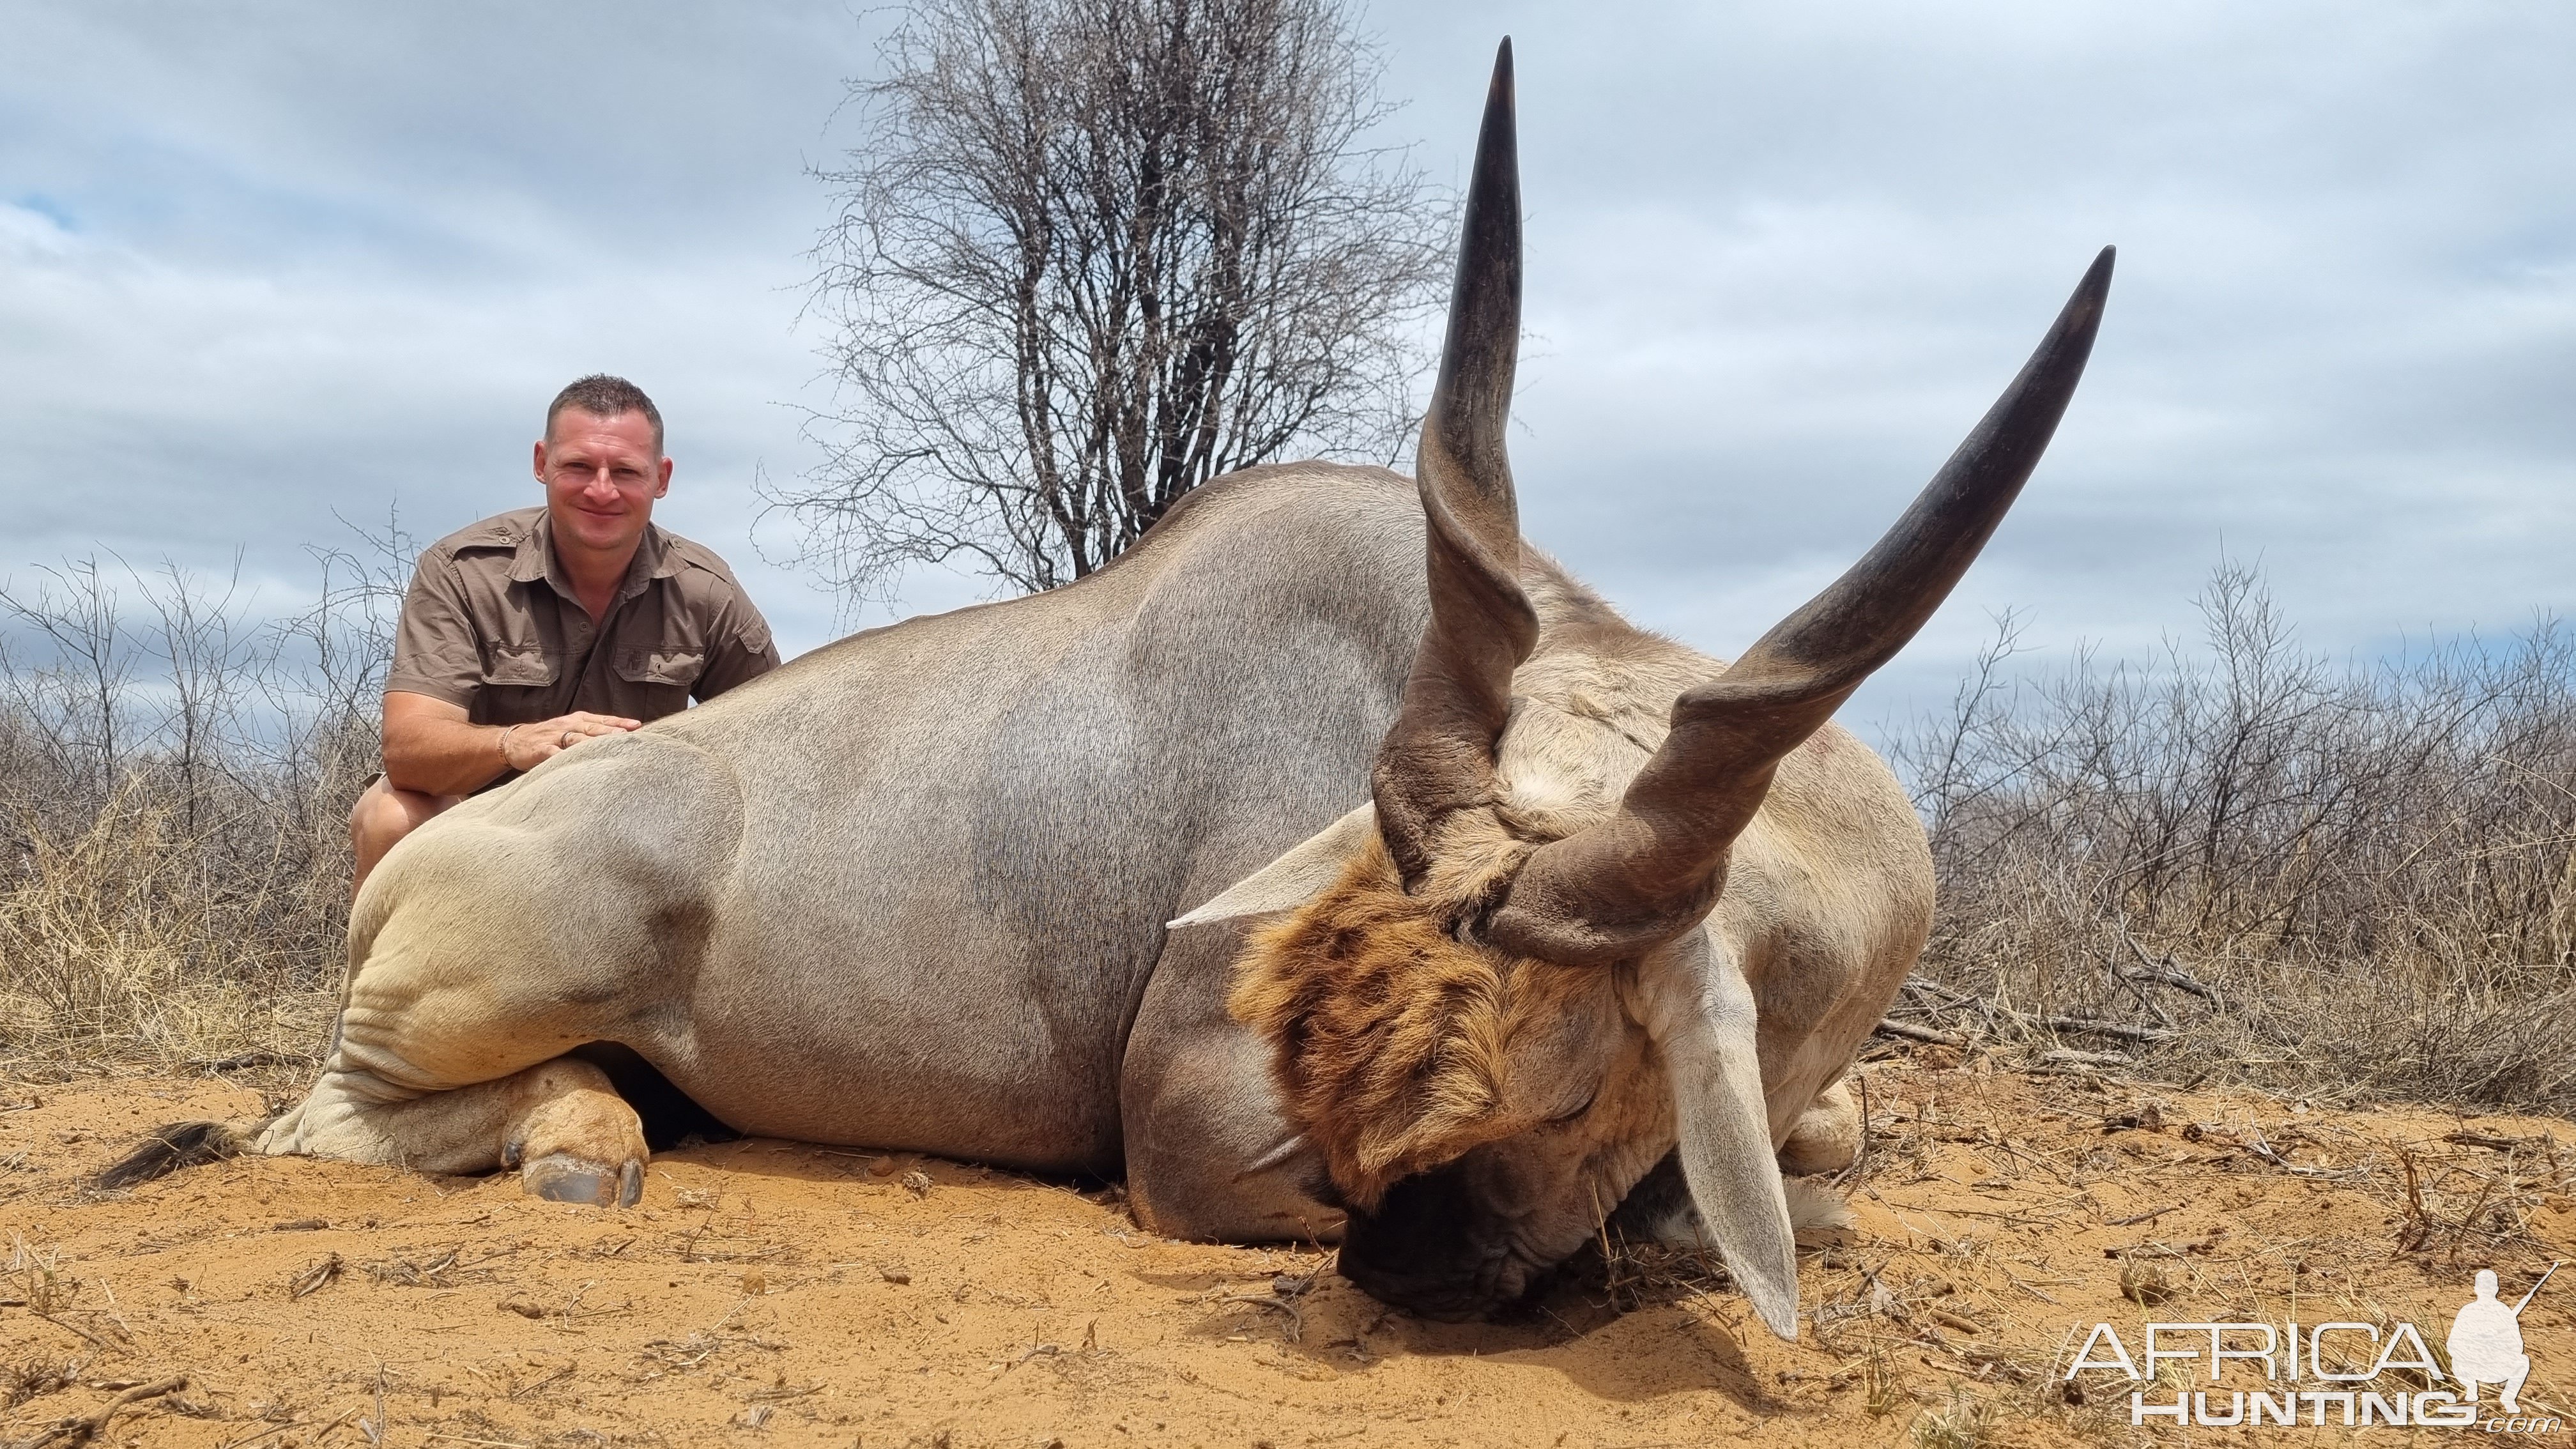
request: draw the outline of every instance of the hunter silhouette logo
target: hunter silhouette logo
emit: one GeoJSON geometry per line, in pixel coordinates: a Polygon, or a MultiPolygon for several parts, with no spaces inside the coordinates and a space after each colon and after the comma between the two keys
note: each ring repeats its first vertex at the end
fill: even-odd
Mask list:
{"type": "Polygon", "coordinates": [[[2474,1404],[2480,1383],[2500,1384],[2500,1405],[2509,1416],[2520,1414],[2517,1395],[2529,1373],[2530,1360],[2523,1347],[2518,1317],[2560,1265],[2554,1261],[2546,1274],[2510,1309],[2496,1298],[2498,1281],[2494,1271],[2481,1269],[2474,1279],[2474,1299],[2458,1311],[2445,1344],[2454,1374],[2474,1404]]]}
{"type": "Polygon", "coordinates": [[[2554,1261],[2529,1291],[2511,1305],[2499,1299],[2497,1273],[2481,1269],[2474,1277],[2474,1298],[2455,1315],[2439,1361],[2416,1324],[2249,1322],[2148,1323],[2129,1330],[2143,1351],[2133,1356],[2117,1327],[2097,1322],[2063,1374],[2070,1382],[2086,1371],[2111,1371],[2130,1381],[2130,1424],[2167,1420],[2183,1425],[2264,1427],[2305,1425],[2483,1427],[2489,1433],[2546,1434],[2563,1427],[2555,1416],[2525,1418],[2518,1396],[2533,1367],[2520,1330],[2520,1316],[2561,1265],[2554,1261]],[[2503,1417],[2480,1419],[2480,1385],[2494,1385],[2503,1417]],[[2179,1367],[2182,1381],[2168,1402],[2160,1390],[2179,1367]],[[2409,1377],[2382,1378],[2396,1369],[2409,1377]]]}

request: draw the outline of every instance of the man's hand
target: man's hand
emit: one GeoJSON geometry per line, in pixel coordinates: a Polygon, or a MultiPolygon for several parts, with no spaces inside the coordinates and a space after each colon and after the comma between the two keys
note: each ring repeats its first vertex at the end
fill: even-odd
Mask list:
{"type": "Polygon", "coordinates": [[[639,729],[641,721],[582,712],[506,728],[469,724],[467,710],[431,696],[389,690],[384,698],[383,755],[387,780],[393,787],[434,795],[465,795],[496,778],[507,769],[527,770],[585,738],[639,729]]]}
{"type": "Polygon", "coordinates": [[[588,737],[628,732],[640,727],[641,721],[577,711],[549,720],[505,727],[502,740],[503,752],[511,768],[526,771],[588,737]]]}

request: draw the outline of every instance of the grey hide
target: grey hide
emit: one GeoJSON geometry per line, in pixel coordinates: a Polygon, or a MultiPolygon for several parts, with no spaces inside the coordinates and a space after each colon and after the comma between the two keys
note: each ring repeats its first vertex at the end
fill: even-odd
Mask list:
{"type": "MultiPolygon", "coordinates": [[[[456,969],[504,992],[516,1050],[433,1079],[500,1077],[589,1038],[624,1042],[728,1124],[752,1134],[937,1153],[1044,1171],[1128,1174],[1141,1211],[1167,1231],[1233,1239],[1303,1236],[1330,1228],[1302,1160],[1243,1176],[1288,1134],[1270,1104],[1263,1047],[1223,1015],[1235,930],[1166,931],[1164,926],[1362,801],[1425,620],[1423,519],[1413,483],[1386,470],[1305,464],[1252,470],[1208,484],[1109,569],[1052,593],[920,619],[842,640],[686,714],[567,752],[506,789],[467,802],[402,843],[369,882],[352,936],[352,1006],[366,1005],[371,936],[391,916],[470,895],[456,969]]],[[[431,1008],[408,992],[347,1023],[352,1055],[376,1046],[367,1026],[431,1008]]],[[[398,1046],[366,1061],[378,1076],[432,1084],[398,1046]]]]}

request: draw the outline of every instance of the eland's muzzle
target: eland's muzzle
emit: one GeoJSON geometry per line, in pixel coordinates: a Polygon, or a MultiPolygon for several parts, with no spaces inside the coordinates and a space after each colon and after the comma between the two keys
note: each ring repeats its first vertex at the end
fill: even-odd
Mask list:
{"type": "Polygon", "coordinates": [[[1373,1298],[1424,1317],[1453,1321],[1487,1317],[1523,1298],[1537,1274],[1517,1251],[1505,1221],[1478,1206],[1468,1188],[1467,1173],[1461,1164],[1455,1163],[1397,1182],[1373,1213],[1349,1212],[1339,1258],[1339,1271],[1373,1298]]]}

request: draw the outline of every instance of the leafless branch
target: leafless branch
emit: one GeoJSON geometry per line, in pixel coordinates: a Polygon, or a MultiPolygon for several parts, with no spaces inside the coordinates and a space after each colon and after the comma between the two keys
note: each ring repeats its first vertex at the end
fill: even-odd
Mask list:
{"type": "Polygon", "coordinates": [[[826,325],[839,402],[810,421],[829,461],[798,485],[769,489],[770,503],[805,525],[805,555],[857,599],[882,598],[908,564],[961,559],[1013,591],[1050,588],[1101,568],[1199,483],[1240,467],[1304,454],[1389,460],[1409,430],[1408,386],[1428,359],[1422,327],[1445,274],[1442,208],[1404,154],[1372,143],[1392,109],[1374,95],[1380,63],[1338,0],[1147,0],[1107,7],[1062,0],[921,0],[881,47],[882,78],[852,87],[863,134],[841,169],[821,172],[840,208],[817,246],[807,316],[826,325]]]}

